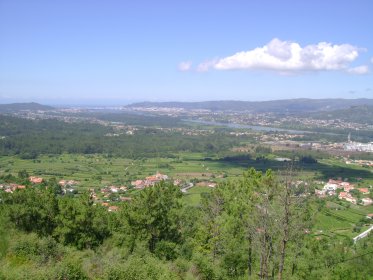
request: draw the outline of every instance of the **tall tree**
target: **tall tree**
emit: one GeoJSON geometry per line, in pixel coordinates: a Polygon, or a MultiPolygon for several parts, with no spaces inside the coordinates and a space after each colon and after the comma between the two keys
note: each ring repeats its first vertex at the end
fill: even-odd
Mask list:
{"type": "Polygon", "coordinates": [[[20,189],[11,194],[4,194],[3,201],[6,206],[5,209],[9,218],[15,225],[19,229],[28,232],[34,232],[44,236],[52,234],[56,226],[56,217],[58,213],[58,209],[57,198],[52,190],[43,187],[41,188],[30,187],[25,189],[20,189]]]}
{"type": "Polygon", "coordinates": [[[241,277],[246,271],[249,278],[257,275],[262,279],[274,278],[276,274],[279,279],[283,279],[284,269],[290,266],[286,261],[288,257],[287,250],[288,246],[293,246],[304,237],[305,200],[307,197],[301,187],[293,182],[292,174],[282,180],[276,178],[270,170],[264,173],[250,168],[241,179],[220,184],[206,199],[203,203],[201,223],[199,232],[197,236],[198,242],[197,250],[210,256],[213,262],[224,268],[228,277],[241,277]]]}
{"type": "Polygon", "coordinates": [[[163,181],[153,186],[142,191],[125,207],[121,213],[122,218],[125,225],[125,232],[132,237],[132,250],[137,240],[147,241],[149,252],[156,252],[160,255],[165,254],[164,258],[171,258],[176,245],[182,242],[181,230],[182,221],[180,220],[181,216],[181,192],[179,188],[169,183],[163,181]]]}
{"type": "Polygon", "coordinates": [[[94,248],[103,242],[110,234],[108,223],[107,210],[100,206],[93,205],[93,201],[88,193],[83,193],[78,199],[74,199],[67,197],[65,197],[59,200],[59,214],[57,217],[57,227],[54,233],[61,242],[66,245],[74,245],[79,249],[94,248]]]}

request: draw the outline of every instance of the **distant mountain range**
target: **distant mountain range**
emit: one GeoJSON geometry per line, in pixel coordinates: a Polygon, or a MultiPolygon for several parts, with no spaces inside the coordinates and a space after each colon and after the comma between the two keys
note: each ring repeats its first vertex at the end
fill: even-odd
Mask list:
{"type": "MultiPolygon", "coordinates": [[[[194,102],[148,102],[134,103],[126,106],[127,108],[144,107],[182,108],[187,110],[198,109],[206,109],[214,111],[229,111],[259,113],[265,113],[270,112],[278,114],[292,114],[310,117],[316,119],[339,119],[360,122],[365,119],[364,123],[373,123],[373,99],[289,99],[287,100],[259,101],[255,102],[245,101],[216,101],[194,102]]],[[[14,113],[22,111],[46,111],[56,109],[53,107],[33,102],[28,103],[0,104],[0,113],[14,113]]]]}
{"type": "Polygon", "coordinates": [[[54,108],[50,106],[44,105],[38,104],[40,103],[31,102],[29,103],[20,103],[4,104],[0,104],[0,113],[11,113],[28,110],[29,111],[34,111],[43,110],[41,111],[53,110],[54,108]]]}
{"type": "Polygon", "coordinates": [[[306,116],[316,119],[323,119],[323,120],[327,119],[332,120],[339,119],[345,121],[360,123],[365,123],[373,126],[373,105],[362,105],[360,106],[353,106],[347,109],[343,109],[325,112],[321,112],[311,113],[306,116]]]}
{"type": "Polygon", "coordinates": [[[193,102],[144,102],[127,105],[128,108],[139,107],[156,107],[192,109],[206,109],[214,111],[246,111],[256,113],[263,113],[268,112],[289,114],[294,113],[301,113],[338,110],[347,109],[353,106],[373,106],[373,99],[289,99],[285,100],[261,101],[250,102],[252,101],[215,101],[193,102]]]}

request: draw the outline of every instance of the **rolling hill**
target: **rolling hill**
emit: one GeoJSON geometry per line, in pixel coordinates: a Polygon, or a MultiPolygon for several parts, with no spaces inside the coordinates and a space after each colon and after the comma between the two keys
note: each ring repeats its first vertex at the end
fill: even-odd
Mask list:
{"type": "Polygon", "coordinates": [[[37,111],[39,110],[44,111],[53,110],[54,108],[50,106],[44,105],[38,103],[32,102],[28,103],[18,103],[4,104],[0,104],[0,113],[13,113],[21,111],[37,111]]]}

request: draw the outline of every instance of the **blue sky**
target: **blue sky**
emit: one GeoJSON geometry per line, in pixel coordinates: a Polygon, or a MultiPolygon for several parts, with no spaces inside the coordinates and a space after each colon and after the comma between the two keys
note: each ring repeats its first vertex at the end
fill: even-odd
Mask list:
{"type": "Polygon", "coordinates": [[[373,38],[371,30],[373,26],[373,1],[368,0],[290,1],[263,0],[259,1],[167,1],[65,0],[61,1],[41,0],[0,0],[0,103],[19,101],[32,101],[61,104],[87,103],[92,104],[116,104],[144,100],[161,101],[172,100],[189,101],[212,100],[264,100],[294,98],[373,98],[373,38]]]}

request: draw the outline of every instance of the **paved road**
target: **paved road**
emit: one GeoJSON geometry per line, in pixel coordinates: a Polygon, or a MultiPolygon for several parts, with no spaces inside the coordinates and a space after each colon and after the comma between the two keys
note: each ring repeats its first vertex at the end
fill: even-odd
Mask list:
{"type": "Polygon", "coordinates": [[[368,236],[368,235],[373,229],[373,224],[371,227],[362,233],[357,236],[353,238],[354,243],[359,240],[363,238],[368,236]]]}
{"type": "Polygon", "coordinates": [[[184,193],[187,193],[187,190],[193,187],[194,186],[193,183],[190,183],[185,187],[180,190],[184,193]]]}

